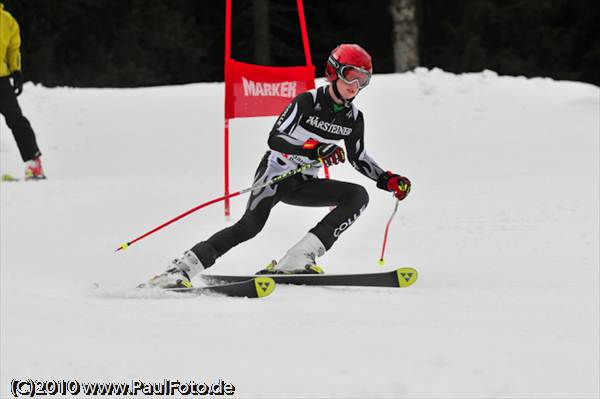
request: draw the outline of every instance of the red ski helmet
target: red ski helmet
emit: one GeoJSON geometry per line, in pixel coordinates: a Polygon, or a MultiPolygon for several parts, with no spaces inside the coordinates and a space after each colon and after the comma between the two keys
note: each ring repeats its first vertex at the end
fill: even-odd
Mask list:
{"type": "Polygon", "coordinates": [[[362,88],[368,85],[373,70],[371,57],[363,48],[356,44],[341,44],[332,51],[328,58],[326,66],[325,74],[328,81],[332,82],[339,78],[348,83],[358,81],[360,87],[362,88]]]}

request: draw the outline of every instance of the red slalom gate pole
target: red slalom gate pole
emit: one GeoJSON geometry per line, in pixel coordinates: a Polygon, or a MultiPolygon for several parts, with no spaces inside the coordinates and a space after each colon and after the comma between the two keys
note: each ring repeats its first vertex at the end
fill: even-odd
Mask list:
{"type": "Polygon", "coordinates": [[[310,51],[308,37],[306,26],[303,3],[302,0],[297,0],[297,7],[302,38],[306,64],[307,66],[311,66],[312,64],[311,54],[310,51]]]}
{"type": "Polygon", "coordinates": [[[192,213],[212,204],[238,196],[244,193],[256,190],[265,187],[269,185],[276,184],[292,176],[303,172],[319,163],[319,161],[316,161],[304,164],[297,168],[284,173],[266,182],[257,184],[248,188],[216,198],[201,204],[191,209],[160,225],[132,240],[119,246],[115,251],[116,252],[126,249],[131,245],[152,234],[175,222],[192,213]]]}
{"type": "MultiPolygon", "coordinates": [[[[229,123],[230,119],[227,110],[228,96],[233,94],[228,92],[229,66],[231,58],[231,27],[232,5],[232,0],[226,0],[225,31],[224,67],[225,93],[224,97],[225,101],[224,107],[225,111],[224,126],[224,194],[225,196],[229,195],[229,123]]],[[[225,198],[224,211],[225,220],[230,221],[230,205],[229,198],[225,198]]]]}
{"type": "MultiPolygon", "coordinates": [[[[330,179],[330,175],[329,168],[326,164],[323,164],[324,174],[325,178],[329,180],[330,179]]],[[[330,206],[329,209],[331,211],[335,209],[337,207],[333,206],[330,206]]]]}

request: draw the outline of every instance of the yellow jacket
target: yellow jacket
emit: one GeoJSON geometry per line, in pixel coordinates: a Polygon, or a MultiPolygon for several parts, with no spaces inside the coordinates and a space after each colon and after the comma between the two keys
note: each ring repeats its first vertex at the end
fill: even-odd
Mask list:
{"type": "Polygon", "coordinates": [[[21,42],[19,28],[17,21],[8,12],[4,11],[4,5],[0,2],[0,77],[9,76],[12,72],[21,70],[21,65],[20,46],[21,42]]]}

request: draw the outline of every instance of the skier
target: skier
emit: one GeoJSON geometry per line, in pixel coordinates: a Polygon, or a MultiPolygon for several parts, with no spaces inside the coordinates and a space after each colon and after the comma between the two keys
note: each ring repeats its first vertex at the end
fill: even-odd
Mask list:
{"type": "MultiPolygon", "coordinates": [[[[372,63],[370,55],[357,44],[341,44],[332,51],[327,61],[325,74],[329,84],[299,95],[291,101],[276,121],[268,140],[269,149],[261,161],[256,172],[254,183],[264,183],[276,176],[307,163],[317,160],[328,166],[340,164],[346,160],[346,153],[351,164],[359,172],[377,182],[377,188],[393,192],[398,200],[403,200],[411,190],[410,179],[382,169],[366,152],[364,142],[364,126],[363,113],[352,103],[357,94],[369,84],[372,73],[372,63]],[[346,151],[337,144],[343,141],[346,151]]],[[[347,182],[318,178],[319,165],[278,183],[253,191],[249,199],[245,213],[237,223],[218,232],[184,252],[183,256],[172,261],[165,272],[150,279],[149,285],[164,288],[175,288],[192,287],[191,280],[198,273],[214,264],[217,259],[235,246],[253,237],[261,231],[273,207],[280,201],[292,205],[314,207],[336,206],[296,244],[290,248],[279,262],[274,261],[256,274],[319,274],[324,272],[316,263],[316,259],[330,249],[342,233],[354,222],[367,206],[369,199],[367,192],[362,186],[347,182]]]]}
{"type": "Polygon", "coordinates": [[[8,12],[4,11],[4,6],[0,2],[0,112],[4,117],[8,126],[11,130],[15,139],[26,168],[24,177],[28,180],[45,179],[40,159],[41,153],[38,147],[35,135],[28,120],[22,113],[17,100],[23,89],[23,83],[21,71],[20,46],[21,42],[18,23],[8,12]]]}

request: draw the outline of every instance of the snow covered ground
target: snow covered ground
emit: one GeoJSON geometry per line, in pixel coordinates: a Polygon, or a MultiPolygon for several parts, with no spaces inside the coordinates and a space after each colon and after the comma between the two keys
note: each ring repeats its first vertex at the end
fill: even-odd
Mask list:
{"type": "MultiPolygon", "coordinates": [[[[370,155],[383,167],[409,176],[415,185],[392,224],[385,268],[377,264],[385,224],[395,202],[347,164],[332,169],[333,177],[365,184],[372,198],[368,209],[320,262],[328,273],[369,272],[413,265],[421,273],[416,285],[406,289],[278,287],[271,297],[259,300],[212,297],[186,298],[139,298],[129,289],[163,269],[173,257],[227,224],[221,204],[206,208],[116,254],[113,249],[191,207],[222,194],[223,84],[204,84],[136,89],[51,89],[27,84],[19,102],[37,132],[48,181],[1,184],[1,372],[0,397],[10,397],[11,379],[66,379],[93,382],[161,381],[165,378],[211,382],[221,379],[234,385],[236,397],[477,397],[596,398],[600,395],[599,196],[600,89],[589,84],[498,76],[492,72],[456,75],[437,70],[419,69],[413,73],[377,76],[356,101],[366,115],[366,143],[370,155]]],[[[210,273],[251,273],[282,254],[328,211],[281,205],[258,237],[224,255],[210,273]]],[[[275,117],[232,121],[232,190],[249,187],[275,117]]],[[[0,124],[0,173],[22,174],[23,168],[13,139],[3,120],[0,124]]],[[[234,219],[243,213],[246,197],[232,200],[234,219]]]]}

